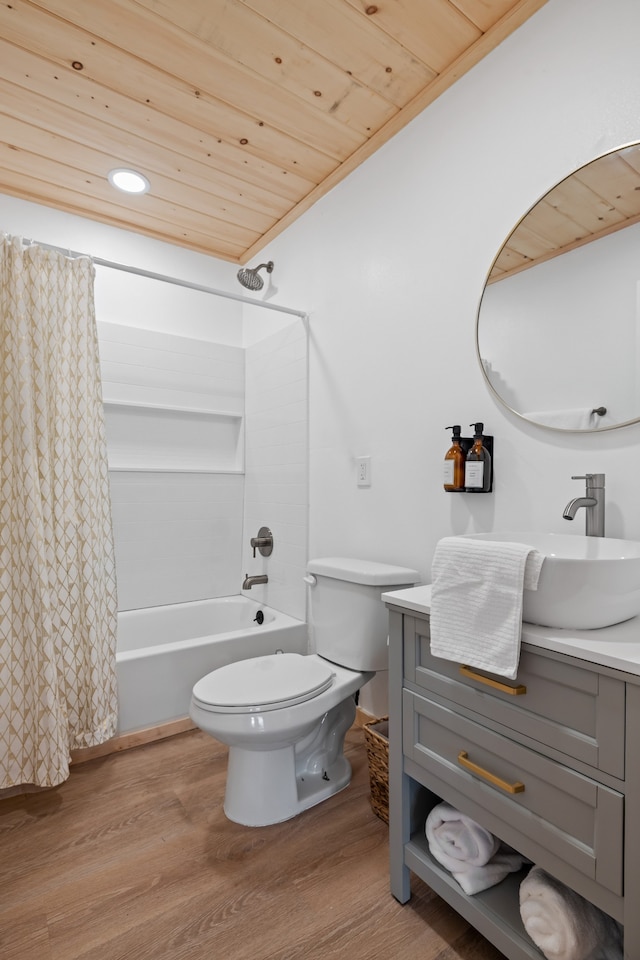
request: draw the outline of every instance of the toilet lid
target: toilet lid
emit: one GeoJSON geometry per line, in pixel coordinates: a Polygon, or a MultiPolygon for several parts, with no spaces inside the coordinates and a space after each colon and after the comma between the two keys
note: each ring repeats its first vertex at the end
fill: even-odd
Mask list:
{"type": "Polygon", "coordinates": [[[332,684],[335,674],[327,664],[313,657],[290,653],[270,655],[236,662],[214,670],[196,683],[193,689],[193,698],[203,709],[215,712],[254,712],[272,710],[302,702],[316,697],[332,684]]]}

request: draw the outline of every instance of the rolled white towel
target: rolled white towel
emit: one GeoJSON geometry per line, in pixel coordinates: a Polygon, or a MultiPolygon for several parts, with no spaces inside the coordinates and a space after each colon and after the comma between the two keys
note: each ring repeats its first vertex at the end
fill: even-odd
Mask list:
{"type": "Polygon", "coordinates": [[[502,881],[508,874],[521,868],[523,864],[523,858],[476,822],[446,803],[441,803],[432,809],[427,818],[425,829],[430,851],[435,859],[448,870],[468,895],[473,895],[502,881]]]}
{"type": "Polygon", "coordinates": [[[622,928],[616,921],[565,885],[548,874],[538,866],[534,866],[520,885],[520,913],[526,932],[548,960],[623,960],[622,928]]]}
{"type": "Polygon", "coordinates": [[[436,848],[438,861],[449,870],[460,869],[460,862],[464,861],[467,865],[484,866],[498,850],[500,841],[476,822],[443,801],[431,810],[426,820],[426,835],[430,846],[436,848]]]}

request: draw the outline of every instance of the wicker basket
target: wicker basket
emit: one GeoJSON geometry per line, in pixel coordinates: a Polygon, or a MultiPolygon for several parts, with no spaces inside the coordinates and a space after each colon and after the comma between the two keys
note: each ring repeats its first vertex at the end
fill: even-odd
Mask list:
{"type": "Polygon", "coordinates": [[[364,724],[364,732],[369,768],[370,790],[370,801],[373,812],[388,825],[389,819],[389,787],[388,770],[389,750],[388,727],[388,716],[364,724]]]}

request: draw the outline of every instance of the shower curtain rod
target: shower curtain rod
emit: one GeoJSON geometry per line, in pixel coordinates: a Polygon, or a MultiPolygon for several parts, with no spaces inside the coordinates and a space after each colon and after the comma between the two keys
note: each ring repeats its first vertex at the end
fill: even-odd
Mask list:
{"type": "Polygon", "coordinates": [[[47,250],[60,253],[71,258],[87,257],[96,265],[105,267],[164,282],[220,297],[237,301],[250,305],[295,316],[301,319],[308,319],[307,313],[286,307],[255,300],[249,297],[224,291],[211,287],[127,265],[53,245],[29,239],[24,239],[24,243],[28,245],[37,245],[47,250]]]}

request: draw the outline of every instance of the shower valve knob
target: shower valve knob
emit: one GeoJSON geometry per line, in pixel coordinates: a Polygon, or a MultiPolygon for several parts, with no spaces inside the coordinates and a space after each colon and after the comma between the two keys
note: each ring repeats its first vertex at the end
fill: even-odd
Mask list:
{"type": "Polygon", "coordinates": [[[273,549],[273,537],[269,528],[265,526],[258,531],[258,536],[251,538],[250,545],[253,550],[253,557],[256,558],[256,550],[258,550],[262,556],[270,556],[273,549]]]}

